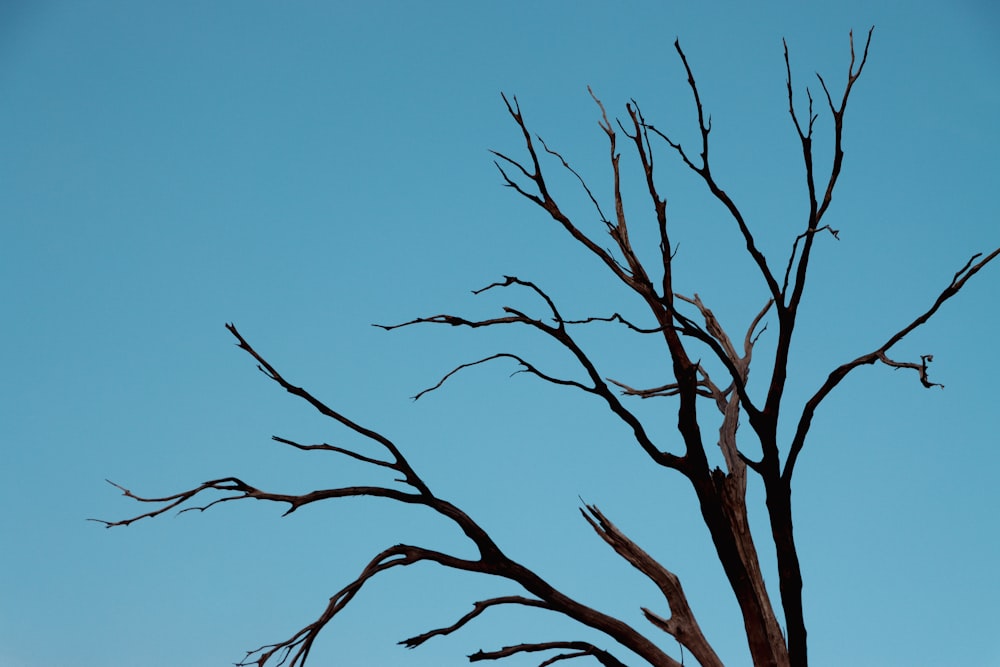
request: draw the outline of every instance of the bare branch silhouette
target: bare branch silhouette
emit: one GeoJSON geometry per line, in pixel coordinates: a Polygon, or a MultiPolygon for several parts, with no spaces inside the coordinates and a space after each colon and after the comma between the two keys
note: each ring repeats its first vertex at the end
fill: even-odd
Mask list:
{"type": "MultiPolygon", "coordinates": [[[[752,664],[756,667],[808,667],[808,652],[800,566],[792,522],[792,478],[818,406],[856,367],[880,363],[895,370],[914,371],[923,387],[944,387],[928,378],[929,353],[907,362],[888,356],[897,343],[928,321],[1000,252],[973,255],[927,309],[873,350],[835,368],[804,404],[791,439],[781,420],[793,339],[816,238],[826,232],[839,239],[839,231],[824,222],[844,165],[843,134],[847,102],[866,64],[872,36],[870,29],[860,56],[850,35],[850,63],[842,94],[836,96],[817,73],[833,123],[828,177],[819,179],[813,145],[819,115],[808,87],[805,104],[796,98],[788,46],[783,44],[788,113],[801,148],[806,189],[805,215],[789,236],[791,249],[783,272],[773,273],[749,222],[712,170],[710,143],[712,124],[685,52],[674,43],[693,100],[700,146],[687,149],[647,120],[637,102],[630,100],[621,119],[611,119],[602,101],[588,88],[598,110],[598,125],[608,148],[603,198],[566,154],[532,133],[516,97],[503,96],[504,105],[523,142],[522,156],[493,151],[502,183],[545,213],[580,248],[600,261],[633,300],[606,316],[564,317],[552,296],[535,283],[509,274],[472,294],[529,295],[543,314],[509,305],[484,320],[443,313],[376,327],[390,331],[434,324],[473,330],[511,326],[525,327],[574,362],[557,377],[515,351],[501,351],[457,365],[412,398],[418,399],[443,388],[457,373],[495,361],[517,364],[514,373],[580,391],[612,414],[630,435],[615,446],[638,446],[655,466],[689,485],[739,611],[752,664]],[[689,297],[675,292],[675,253],[656,153],[662,150],[694,173],[736,225],[733,231],[753,263],[760,309],[740,336],[731,336],[697,292],[689,297]],[[614,324],[613,333],[660,348],[649,357],[650,388],[606,377],[604,359],[581,343],[597,323],[614,324]],[[551,189],[545,170],[551,165],[575,179],[611,241],[595,239],[566,212],[551,189]],[[773,605],[750,524],[747,503],[748,470],[761,482],[769,530],[767,562],[775,562],[780,606],[773,605]],[[665,446],[662,431],[641,421],[632,398],[655,398],[673,416],[676,429],[665,446]],[[764,354],[764,370],[751,395],[751,366],[755,345],[770,323],[776,325],[773,359],[764,354]],[[623,187],[622,150],[642,172],[639,188],[623,187]],[[651,255],[633,245],[646,231],[658,246],[651,255]],[[649,220],[633,215],[636,207],[653,214],[649,220]],[[710,423],[718,437],[702,433],[710,423]]],[[[588,640],[529,642],[469,654],[471,662],[544,652],[541,667],[578,658],[591,658],[605,667],[625,667],[610,650],[626,649],[630,658],[655,667],[682,667],[685,653],[703,667],[722,667],[722,662],[700,626],[678,575],[635,543],[595,505],[585,503],[579,511],[593,531],[663,599],[636,606],[649,624],[639,628],[577,600],[504,552],[487,530],[457,505],[438,497],[405,457],[402,448],[379,431],[359,423],[286,378],[248,343],[232,323],[225,326],[270,381],[364,441],[361,449],[322,442],[307,444],[272,435],[274,441],[297,450],[329,452],[392,474],[386,485],[344,486],[294,494],[266,491],[233,476],[214,479],[173,494],[150,498],[108,481],[145,510],[125,520],[97,520],[107,527],[123,527],[170,512],[202,511],[233,501],[256,500],[285,506],[285,515],[316,502],[353,497],[370,497],[424,508],[459,529],[476,551],[468,559],[418,545],[398,544],[378,551],[358,574],[331,597],[316,618],[281,641],[249,651],[239,665],[304,667],[318,636],[369,582],[387,571],[420,563],[493,577],[513,586],[511,593],[471,602],[472,608],[453,623],[406,638],[399,643],[413,649],[436,637],[452,635],[495,608],[530,608],[564,617],[613,645],[607,650],[588,640]],[[658,646],[663,632],[679,644],[680,661],[658,646]]],[[[611,355],[627,350],[627,343],[604,351],[611,355]]]]}

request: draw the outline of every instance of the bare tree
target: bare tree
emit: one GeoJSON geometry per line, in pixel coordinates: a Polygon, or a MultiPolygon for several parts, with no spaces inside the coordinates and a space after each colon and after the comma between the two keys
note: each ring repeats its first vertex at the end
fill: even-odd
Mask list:
{"type": "MultiPolygon", "coordinates": [[[[534,283],[510,275],[475,292],[522,289],[544,304],[545,316],[536,317],[510,305],[494,318],[476,320],[447,314],[419,318],[382,329],[437,324],[467,328],[526,326],[567,350],[579,366],[574,377],[555,377],[516,353],[500,352],[456,367],[415,398],[437,389],[460,370],[495,360],[512,360],[524,372],[541,380],[594,395],[625,425],[652,464],[677,471],[690,485],[741,613],[752,663],[761,667],[807,666],[807,637],[802,598],[802,577],[793,528],[791,493],[793,475],[817,408],[849,373],[861,366],[880,363],[895,369],[911,369],[925,387],[937,386],[928,377],[929,354],[916,361],[901,361],[888,356],[895,345],[929,319],[1000,251],[969,258],[927,308],[871,350],[834,368],[796,416],[790,442],[779,439],[779,423],[789,370],[789,354],[816,237],[839,232],[824,223],[843,164],[842,135],[848,99],[866,64],[872,30],[859,51],[851,35],[849,72],[842,93],[835,96],[821,76],[817,78],[833,123],[832,160],[821,176],[813,152],[814,101],[807,88],[805,116],[795,98],[787,47],[785,51],[789,113],[801,145],[809,205],[801,232],[791,240],[787,259],[777,269],[761,250],[743,213],[713,174],[709,153],[711,127],[691,68],[679,43],[675,43],[695,105],[701,145],[686,147],[646,120],[635,101],[626,105],[627,119],[611,122],[601,101],[592,93],[608,145],[613,212],[608,216],[592,189],[563,156],[531,133],[516,98],[503,97],[508,113],[522,134],[525,158],[494,152],[503,183],[545,212],[641,300],[652,319],[637,323],[617,314],[567,320],[549,295],[534,283]],[[728,213],[767,289],[760,308],[741,336],[731,338],[699,295],[684,296],[674,291],[673,247],[668,231],[666,204],[654,174],[654,151],[661,144],[697,176],[728,213]],[[605,376],[571,331],[600,321],[620,325],[631,335],[661,337],[671,364],[671,377],[659,387],[637,388],[605,376]],[[619,139],[623,140],[644,172],[643,188],[653,206],[659,240],[656,264],[641,262],[630,238],[621,184],[619,139]],[[780,618],[769,596],[748,519],[746,495],[748,472],[758,476],[763,486],[780,591],[780,618]],[[543,159],[563,169],[580,183],[612,241],[610,249],[584,232],[557,201],[543,170],[543,159]],[[670,397],[677,410],[678,443],[657,444],[628,404],[632,398],[670,397]],[[777,321],[775,356],[762,378],[767,388],[762,402],[747,391],[753,349],[769,311],[777,321]],[[718,441],[726,469],[710,465],[708,438],[702,433],[699,410],[718,411],[718,441]],[[707,353],[725,368],[724,377],[711,377],[698,358],[707,353]],[[750,445],[736,439],[741,418],[749,425],[750,445]]],[[[545,652],[541,666],[588,655],[606,667],[625,665],[612,651],[627,648],[632,657],[658,667],[674,667],[683,664],[651,638],[650,627],[639,628],[577,601],[507,554],[471,515],[434,493],[394,441],[348,417],[282,375],[231,323],[226,327],[267,378],[339,424],[375,444],[383,452],[377,456],[330,444],[304,444],[274,435],[274,441],[302,450],[323,450],[393,471],[397,485],[340,487],[293,495],[265,491],[234,477],[211,480],[186,491],[158,498],[142,497],[116,484],[128,498],[154,506],[146,513],[105,525],[123,526],[173,510],[205,510],[220,503],[251,499],[287,504],[287,514],[317,501],[356,496],[372,496],[427,507],[457,526],[475,547],[477,558],[463,558],[415,545],[398,544],[374,555],[364,569],[333,596],[318,618],[286,639],[248,652],[241,665],[305,665],[318,634],[372,578],[387,570],[427,561],[449,568],[502,578],[516,584],[517,593],[473,602],[471,610],[452,624],[402,640],[408,648],[456,631],[495,606],[535,607],[565,616],[614,640],[611,650],[578,639],[528,643],[473,653],[469,661],[495,660],[521,653],[545,652]]],[[[700,666],[717,667],[723,663],[702,631],[678,577],[622,532],[598,507],[585,503],[580,513],[601,539],[659,588],[670,611],[666,617],[642,607],[650,626],[671,636],[700,666]]]]}

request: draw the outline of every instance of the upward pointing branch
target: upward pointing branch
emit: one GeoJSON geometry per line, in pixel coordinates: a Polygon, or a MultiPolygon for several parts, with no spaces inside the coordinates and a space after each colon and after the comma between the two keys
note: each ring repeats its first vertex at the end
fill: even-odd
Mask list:
{"type": "Polygon", "coordinates": [[[926,377],[926,363],[931,360],[930,355],[924,355],[921,364],[893,362],[885,355],[888,351],[910,333],[927,322],[947,300],[954,296],[963,288],[967,281],[1000,254],[999,247],[977,262],[975,261],[983,255],[978,252],[958,271],[954,274],[952,281],[938,296],[930,307],[907,325],[888,338],[884,344],[874,350],[840,366],[830,373],[827,379],[819,389],[806,403],[803,409],[782,474],[785,485],[789,484],[799,455],[803,447],[816,410],[820,404],[841,381],[852,371],[860,366],[873,364],[879,361],[891,366],[912,368],[919,371],[922,384],[926,387],[936,386],[926,377]]]}
{"type": "Polygon", "coordinates": [[[743,237],[747,251],[757,266],[775,303],[780,308],[784,302],[780,287],[769,267],[765,256],[757,246],[756,241],[741,211],[732,199],[718,183],[712,173],[709,158],[709,137],[711,130],[711,118],[705,119],[705,114],[699,91],[691,68],[678,40],[673,44],[683,63],[696,107],[701,138],[700,166],[693,161],[679,142],[674,142],[664,133],[651,124],[644,125],[647,129],[663,139],[666,143],[678,153],[685,165],[702,178],[711,192],[723,205],[734,219],[743,237]]]}
{"type": "Polygon", "coordinates": [[[804,133],[795,111],[790,61],[787,44],[783,40],[787,77],[786,81],[788,96],[789,112],[801,142],[809,199],[809,212],[802,250],[796,269],[792,293],[787,302],[788,309],[794,312],[800,302],[804,288],[813,240],[822,219],[829,207],[843,164],[843,121],[849,96],[865,65],[874,27],[869,30],[860,64],[855,72],[856,56],[852,31],[850,35],[851,57],[847,81],[839,107],[834,106],[830,92],[821,75],[817,74],[827,99],[830,111],[834,121],[834,153],[830,175],[826,184],[822,202],[818,202],[812,148],[812,136],[813,124],[817,117],[813,112],[813,99],[807,88],[809,119],[804,133]]]}
{"type": "MultiPolygon", "coordinates": [[[[830,104],[830,109],[834,119],[834,158],[822,205],[817,201],[812,138],[813,124],[816,118],[813,112],[813,100],[807,89],[809,118],[804,132],[795,110],[791,71],[787,43],[784,48],[787,78],[786,82],[790,115],[801,143],[809,200],[809,211],[805,232],[796,239],[788,265],[793,264],[798,238],[803,240],[795,271],[795,277],[788,295],[787,272],[781,300],[777,302],[779,326],[774,365],[764,408],[770,419],[765,427],[765,458],[769,460],[772,474],[778,475],[778,454],[773,439],[786,381],[789,356],[799,305],[804,291],[812,248],[820,222],[830,203],[843,163],[843,120],[848,98],[864,67],[874,26],[869,31],[863,57],[857,71],[853,70],[856,60],[852,31],[850,39],[851,55],[848,78],[839,109],[830,104]]],[[[829,92],[821,77],[821,82],[829,100],[829,92]]]]}

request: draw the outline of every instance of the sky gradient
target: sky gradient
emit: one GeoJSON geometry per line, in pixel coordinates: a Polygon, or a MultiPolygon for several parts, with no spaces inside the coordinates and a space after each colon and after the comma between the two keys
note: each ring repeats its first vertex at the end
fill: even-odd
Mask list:
{"type": "MultiPolygon", "coordinates": [[[[634,97],[648,119],[693,146],[697,119],[672,41],[681,39],[713,121],[713,170],[744,212],[773,265],[781,265],[807,214],[800,150],[787,110],[781,39],[787,39],[800,115],[807,85],[817,99],[817,158],[829,162],[831,128],[814,72],[841,91],[849,60],[848,32],[876,27],[868,62],[847,109],[844,171],[827,221],[841,236],[818,239],[793,355],[787,410],[793,415],[835,366],[873,349],[928,306],[970,256],[1000,246],[995,199],[1000,128],[1000,11],[984,0],[926,4],[883,2],[720,4],[712,11],[674,2],[276,3],[241,2],[0,2],[0,302],[3,306],[0,497],[0,665],[7,667],[205,667],[231,664],[259,645],[283,639],[309,621],[381,549],[402,541],[468,554],[460,534],[428,513],[374,499],[322,503],[281,519],[281,507],[242,502],[106,531],[86,518],[120,519],[140,511],[103,479],[157,496],[232,474],[268,490],[292,492],[390,480],[348,460],[283,448],[269,437],[361,446],[261,375],[222,326],[230,321],[290,380],[395,440],[438,495],[469,511],[510,554],[583,601],[643,626],[640,605],[662,606],[658,592],[610,551],[578,516],[580,500],[596,504],[632,538],[681,577],[702,627],[728,666],[747,665],[741,621],[684,479],[650,466],[623,428],[586,396],[539,383],[502,361],[472,369],[415,403],[408,398],[458,364],[500,351],[519,352],[559,375],[575,372],[567,357],[524,332],[413,328],[388,333],[369,326],[443,312],[485,318],[509,304],[542,313],[529,294],[470,295],[506,274],[537,282],[570,317],[639,311],[609,273],[538,210],[503,186],[488,149],[522,155],[521,139],[499,95],[516,94],[530,127],[574,164],[605,202],[610,193],[607,148],[588,84],[616,117],[634,97]]],[[[823,405],[797,470],[794,499],[811,655],[814,665],[1000,665],[1000,595],[995,384],[1000,265],[986,269],[895,352],[905,361],[933,353],[932,378],[947,388],[925,390],[912,372],[860,368],[823,405]]],[[[467,654],[523,641],[588,637],[565,622],[532,610],[499,610],[411,652],[395,642],[460,618],[478,598],[519,592],[512,585],[424,566],[397,570],[371,583],[325,631],[312,665],[463,665],[467,654]]],[[[731,222],[672,154],[657,154],[677,255],[677,292],[700,295],[734,334],[741,334],[766,297],[731,222]]],[[[667,380],[657,351],[611,327],[581,334],[608,376],[651,385],[667,380]]],[[[675,405],[665,398],[636,405],[664,444],[671,442],[675,405]]],[[[578,187],[557,179],[563,199],[595,236],[602,233],[578,187]]],[[[637,196],[632,214],[637,239],[653,239],[652,218],[637,196]]],[[[768,540],[760,513],[752,516],[762,552],[768,540]]],[[[773,340],[774,322],[760,339],[761,362],[773,340]]],[[[632,155],[622,146],[625,174],[636,176],[632,155]]],[[[511,658],[506,665],[535,665],[541,659],[511,658]]]]}

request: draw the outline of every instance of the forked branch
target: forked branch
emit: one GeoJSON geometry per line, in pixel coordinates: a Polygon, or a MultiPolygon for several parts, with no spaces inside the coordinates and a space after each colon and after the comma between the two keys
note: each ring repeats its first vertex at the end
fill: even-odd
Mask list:
{"type": "MultiPolygon", "coordinates": [[[[250,499],[288,504],[287,514],[311,503],[335,498],[369,496],[424,506],[454,523],[478,549],[478,559],[467,559],[414,545],[396,545],[377,554],[357,577],[334,595],[318,618],[283,641],[262,646],[248,653],[240,665],[286,665],[300,667],[304,665],[320,632],[355,596],[367,582],[384,571],[421,562],[431,562],[448,568],[503,578],[521,587],[534,597],[508,596],[478,602],[470,613],[451,626],[430,631],[401,642],[413,648],[434,636],[448,634],[459,629],[487,608],[501,604],[515,604],[540,608],[564,615],[613,639],[656,667],[679,667],[678,663],[629,625],[580,603],[556,589],[531,570],[507,557],[483,528],[458,507],[435,496],[411,466],[397,446],[383,435],[360,425],[328,406],[304,389],[290,383],[242,337],[233,325],[227,325],[240,347],[256,360],[261,371],[284,389],[311,404],[321,413],[379,444],[390,454],[391,460],[370,457],[346,448],[327,445],[304,445],[276,436],[275,441],[300,449],[328,451],[379,467],[392,469],[402,476],[396,480],[412,488],[412,492],[387,487],[363,486],[326,489],[298,495],[266,492],[233,477],[213,480],[178,494],[154,498],[140,496],[115,483],[126,496],[138,502],[156,505],[155,509],[124,520],[100,522],[108,527],[125,526],[145,518],[152,518],[174,509],[203,511],[223,502],[250,499]],[[182,507],[189,501],[214,491],[225,494],[201,506],[182,507]]],[[[585,643],[576,643],[579,655],[592,655],[607,665],[617,667],[621,664],[609,653],[585,643]]],[[[489,653],[479,652],[477,659],[494,659],[522,651],[545,650],[535,643],[518,648],[489,653]]],[[[549,648],[574,648],[568,643],[554,643],[549,648]]],[[[551,660],[572,657],[565,654],[551,660]]]]}
{"type": "MultiPolygon", "coordinates": [[[[517,160],[497,151],[491,151],[500,161],[494,162],[506,185],[527,199],[543,209],[578,241],[596,256],[624,282],[628,284],[631,278],[613,256],[590,238],[571,221],[562,211],[550,192],[542,172],[534,142],[525,122],[516,98],[513,98],[513,104],[504,94],[503,99],[510,115],[521,130],[532,165],[530,170],[517,160]],[[537,194],[526,190],[508,174],[501,162],[512,166],[534,184],[537,194]]],[[[607,223],[607,219],[601,214],[602,219],[607,223]]]]}
{"type": "Polygon", "coordinates": [[[473,293],[479,294],[491,289],[515,286],[527,287],[540,296],[549,308],[553,325],[508,306],[503,307],[508,316],[481,320],[471,320],[451,315],[440,315],[418,318],[396,325],[375,325],[381,328],[389,330],[421,324],[442,324],[475,328],[516,324],[522,324],[536,329],[555,341],[571,354],[586,374],[589,384],[575,380],[556,378],[539,370],[520,356],[510,353],[497,353],[476,361],[461,364],[450,371],[434,385],[418,393],[417,398],[437,389],[457,373],[467,368],[500,358],[509,358],[517,361],[522,367],[519,372],[525,372],[557,385],[571,386],[599,397],[607,403],[612,412],[622,420],[632,431],[636,441],[652,460],[662,466],[680,469],[684,463],[684,458],[658,448],[653,442],[639,419],[627,409],[597,368],[595,363],[570,334],[566,325],[570,323],[581,323],[589,320],[566,321],[551,298],[536,284],[508,275],[504,281],[494,283],[473,293]]]}
{"type": "Polygon", "coordinates": [[[678,153],[685,165],[702,178],[715,198],[725,207],[736,223],[744,240],[747,251],[755,263],[770,292],[771,297],[780,308],[783,304],[781,291],[763,253],[757,246],[756,241],[741,211],[732,199],[719,184],[712,173],[709,158],[711,123],[711,116],[706,122],[704,109],[692,69],[678,40],[673,44],[683,63],[696,108],[701,139],[700,165],[694,161],[679,142],[672,141],[669,136],[651,124],[644,124],[644,127],[662,139],[678,153]]]}
{"type": "MultiPolygon", "coordinates": [[[[833,141],[834,151],[830,173],[824,188],[822,200],[818,200],[812,141],[813,124],[817,117],[813,112],[813,99],[807,87],[808,107],[808,121],[804,132],[795,109],[791,69],[787,43],[783,43],[787,77],[786,83],[790,115],[801,143],[809,203],[809,210],[805,232],[799,236],[793,246],[789,260],[789,270],[794,262],[799,240],[804,240],[795,270],[795,278],[791,293],[785,301],[779,303],[779,307],[786,306],[794,315],[803,293],[815,233],[820,230],[820,222],[830,205],[843,165],[843,122],[849,96],[865,65],[874,27],[869,30],[860,64],[855,71],[856,56],[852,30],[850,34],[851,57],[847,80],[839,107],[833,104],[830,92],[821,75],[817,76],[825,93],[834,123],[833,141]]],[[[789,273],[787,269],[782,293],[787,294],[789,273]]],[[[836,238],[838,232],[827,227],[836,238]]]]}
{"type": "Polygon", "coordinates": [[[138,502],[159,505],[156,509],[123,520],[113,521],[90,519],[109,528],[129,525],[140,520],[155,517],[180,507],[179,513],[191,511],[205,511],[217,505],[227,502],[249,499],[259,500],[289,505],[285,517],[306,505],[329,499],[349,497],[380,497],[405,503],[430,505],[429,498],[421,494],[407,493],[396,489],[373,486],[345,487],[319,490],[303,494],[285,494],[268,492],[258,489],[235,477],[229,477],[209,481],[188,490],[169,496],[157,498],[149,498],[137,495],[119,484],[107,480],[109,484],[121,490],[125,496],[138,502]],[[199,506],[181,507],[185,503],[210,492],[220,492],[228,494],[199,506]]]}
{"type": "Polygon", "coordinates": [[[695,618],[679,579],[675,574],[667,569],[630,539],[595,506],[587,504],[581,511],[583,517],[595,531],[615,552],[643,574],[660,589],[670,609],[670,617],[665,619],[646,608],[642,609],[647,619],[660,629],[674,637],[681,645],[688,649],[703,667],[722,667],[722,662],[704,636],[695,618]]]}
{"type": "Polygon", "coordinates": [[[910,333],[927,322],[947,300],[956,295],[963,288],[967,281],[1000,254],[1000,247],[984,257],[979,253],[973,255],[967,263],[955,273],[950,283],[938,296],[929,308],[904,327],[891,336],[878,348],[836,368],[812,397],[805,404],[792,442],[782,475],[786,483],[790,482],[796,461],[803,447],[816,410],[820,404],[839,383],[852,371],[861,366],[881,362],[893,368],[909,368],[917,371],[922,385],[926,387],[943,386],[929,381],[927,373],[927,364],[933,360],[933,355],[922,355],[920,363],[892,361],[887,355],[888,351],[910,333]]]}
{"type": "MultiPolygon", "coordinates": [[[[817,75],[834,122],[832,163],[826,182],[817,182],[813,151],[814,99],[807,87],[807,117],[796,110],[787,44],[784,49],[789,114],[801,144],[809,202],[804,230],[794,239],[784,272],[774,275],[744,216],[712,172],[709,141],[712,125],[684,50],[675,42],[693,99],[701,138],[697,156],[646,121],[635,100],[626,105],[628,120],[612,124],[601,101],[590,91],[600,111],[599,126],[606,136],[613,203],[603,206],[588,183],[563,155],[529,132],[516,98],[502,98],[522,136],[527,156],[522,161],[494,151],[495,163],[506,186],[542,209],[646,304],[656,325],[643,327],[619,315],[565,320],[551,297],[534,283],[508,275],[473,294],[517,286],[533,292],[549,311],[541,318],[507,305],[497,317],[476,320],[442,313],[380,328],[391,330],[425,323],[476,329],[519,324],[540,332],[574,358],[577,378],[561,378],[545,372],[518,354],[503,351],[455,367],[414,399],[436,390],[460,371],[502,358],[518,363],[519,370],[554,385],[574,388],[602,399],[654,463],[680,471],[692,485],[703,519],[740,609],[752,660],[757,666],[800,667],[807,664],[801,571],[792,528],[791,478],[815,412],[827,395],[857,366],[879,363],[916,372],[924,387],[942,386],[928,379],[929,353],[916,362],[891,359],[888,352],[902,339],[925,322],[1000,252],[972,256],[929,308],[876,349],[836,368],[805,404],[783,466],[779,455],[778,426],[793,332],[815,238],[821,232],[839,233],[821,221],[830,205],[843,165],[843,122],[849,96],[867,61],[871,32],[859,57],[851,34],[851,60],[842,97],[836,103],[822,76],[817,75]],[[740,350],[697,294],[689,298],[673,292],[673,252],[667,226],[666,199],[658,189],[650,134],[662,139],[728,211],[768,291],[768,301],[749,325],[740,350]],[[614,321],[639,334],[656,334],[666,345],[659,386],[641,390],[605,377],[570,332],[571,326],[614,321]],[[623,192],[616,127],[632,141],[658,231],[662,279],[656,286],[633,247],[623,192]],[[746,507],[746,467],[763,478],[784,619],[779,622],[763,579],[746,507]],[[599,244],[564,212],[550,190],[539,160],[553,158],[576,179],[615,245],[599,244]],[[685,448],[680,456],[659,448],[635,414],[626,408],[615,387],[630,396],[676,396],[676,427],[685,448]],[[763,318],[773,305],[778,316],[778,334],[766,399],[759,408],[747,392],[750,362],[763,318]],[[700,408],[709,399],[722,416],[718,437],[727,470],[710,464],[702,437],[700,408]],[[707,346],[727,370],[727,382],[711,378],[699,358],[688,355],[693,339],[707,346]],[[737,427],[745,413],[763,452],[754,461],[736,446],[737,427]]],[[[146,498],[112,482],[127,497],[151,509],[125,520],[101,521],[106,527],[125,526],[169,512],[205,511],[221,503],[251,499],[287,505],[286,515],[314,502],[349,497],[375,497],[426,508],[457,526],[476,549],[476,557],[462,558],[420,546],[398,544],[377,553],[354,579],[332,596],[318,617],[283,641],[249,651],[240,665],[304,667],[318,635],[373,578],[390,569],[424,563],[501,578],[517,586],[515,594],[479,600],[455,622],[400,641],[410,649],[460,630],[492,608],[515,605],[560,614],[604,635],[654,667],[683,667],[644,634],[623,621],[581,603],[557,589],[532,570],[506,556],[486,530],[459,507],[436,496],[390,438],[356,422],[288,380],[247,342],[232,324],[225,326],[266,377],[364,440],[376,453],[325,443],[305,444],[273,435],[275,442],[304,451],[324,451],[393,473],[394,481],[383,486],[347,486],[294,495],[265,491],[234,477],[217,478],[172,495],[146,498]]],[[[584,505],[580,513],[601,539],[659,589],[670,614],[640,607],[648,622],[674,639],[704,667],[721,667],[721,661],[702,633],[678,577],[633,542],[594,505],[584,505]]],[[[614,654],[586,640],[522,643],[468,656],[470,661],[495,660],[519,654],[553,652],[539,667],[577,658],[593,658],[605,667],[626,667],[614,654]]]]}
{"type": "Polygon", "coordinates": [[[248,652],[244,659],[236,665],[244,667],[250,665],[265,666],[272,657],[276,658],[278,667],[287,663],[291,667],[302,667],[306,662],[316,639],[329,622],[344,609],[366,583],[380,573],[397,566],[408,566],[425,560],[455,569],[479,572],[483,571],[482,562],[461,559],[428,549],[407,545],[397,545],[381,552],[373,558],[358,577],[331,597],[322,614],[314,621],[296,632],[284,641],[263,646],[248,652]]]}

